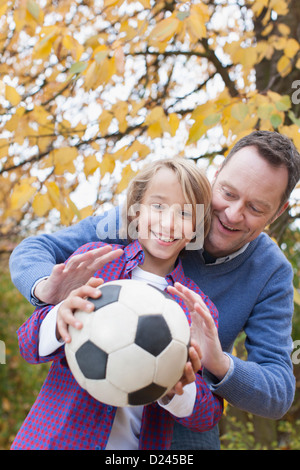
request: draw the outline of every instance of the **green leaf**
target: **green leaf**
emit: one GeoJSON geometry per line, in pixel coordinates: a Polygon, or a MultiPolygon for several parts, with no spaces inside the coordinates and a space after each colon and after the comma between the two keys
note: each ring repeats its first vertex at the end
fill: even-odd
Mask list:
{"type": "Polygon", "coordinates": [[[231,115],[240,122],[243,122],[246,117],[247,117],[249,110],[248,106],[244,103],[239,103],[234,105],[233,105],[231,109],[231,115]]]}
{"type": "Polygon", "coordinates": [[[188,10],[186,11],[179,11],[176,15],[177,18],[181,21],[182,21],[190,15],[190,11],[188,10]]]}
{"type": "Polygon", "coordinates": [[[69,71],[69,74],[72,75],[78,74],[82,72],[86,69],[88,63],[81,61],[74,63],[71,67],[69,71]]]}
{"type": "Polygon", "coordinates": [[[205,126],[209,127],[212,126],[216,125],[220,120],[221,119],[221,115],[220,113],[216,113],[206,117],[203,122],[205,126]]]}
{"type": "Polygon", "coordinates": [[[280,100],[275,103],[275,105],[278,111],[286,111],[291,108],[291,101],[289,96],[287,95],[285,95],[281,97],[280,100]]]}
{"type": "Polygon", "coordinates": [[[37,21],[39,16],[40,10],[40,8],[38,4],[33,0],[28,0],[27,3],[26,7],[29,13],[30,13],[37,21]]]}
{"type": "Polygon", "coordinates": [[[272,125],[275,129],[278,128],[279,125],[282,124],[282,120],[281,116],[280,116],[277,114],[272,114],[270,118],[270,121],[272,125]]]}

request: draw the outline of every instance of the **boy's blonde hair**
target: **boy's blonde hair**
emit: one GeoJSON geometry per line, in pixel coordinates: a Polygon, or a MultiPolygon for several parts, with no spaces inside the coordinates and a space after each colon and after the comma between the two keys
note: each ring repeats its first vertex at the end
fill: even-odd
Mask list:
{"type": "MultiPolygon", "coordinates": [[[[137,205],[142,203],[145,193],[151,180],[160,169],[167,168],[175,172],[177,176],[187,203],[192,205],[193,214],[197,214],[197,205],[203,205],[203,220],[200,221],[202,228],[204,239],[209,230],[211,221],[211,201],[212,195],[211,190],[211,186],[204,172],[196,166],[194,162],[185,158],[172,158],[164,159],[147,164],[131,181],[128,187],[126,203],[123,213],[123,236],[125,235],[124,231],[126,230],[127,239],[131,240],[128,230],[130,223],[137,218],[136,213],[132,213],[131,209],[137,205]]],[[[197,221],[197,226],[199,225],[199,221],[197,221]]]]}

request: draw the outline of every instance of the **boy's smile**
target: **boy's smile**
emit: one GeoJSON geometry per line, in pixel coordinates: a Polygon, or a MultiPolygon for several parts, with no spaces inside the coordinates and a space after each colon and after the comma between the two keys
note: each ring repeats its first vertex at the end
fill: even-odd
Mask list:
{"type": "Polygon", "coordinates": [[[185,198],[179,181],[177,176],[173,170],[166,168],[160,168],[150,182],[142,200],[138,220],[138,238],[144,250],[145,258],[143,269],[150,270],[154,273],[163,276],[169,273],[174,267],[177,258],[180,252],[190,241],[194,235],[194,221],[191,206],[185,198]]]}

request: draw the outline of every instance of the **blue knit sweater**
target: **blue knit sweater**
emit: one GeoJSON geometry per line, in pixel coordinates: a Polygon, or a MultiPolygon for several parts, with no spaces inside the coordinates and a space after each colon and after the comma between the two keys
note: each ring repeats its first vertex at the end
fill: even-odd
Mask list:
{"type": "MultiPolygon", "coordinates": [[[[223,264],[205,264],[200,251],[187,251],[183,260],[185,274],[196,282],[204,293],[214,302],[219,311],[219,335],[223,350],[229,353],[233,362],[233,369],[229,375],[219,383],[208,373],[207,378],[213,391],[233,405],[250,412],[273,419],[278,419],[284,415],[291,405],[294,397],[295,385],[290,356],[292,348],[291,332],[293,308],[293,289],[292,284],[293,272],[291,266],[275,243],[265,234],[261,234],[252,242],[242,254],[223,264]],[[244,330],[246,335],[247,362],[230,355],[232,347],[237,335],[244,330]]],[[[12,280],[21,293],[34,304],[30,291],[36,280],[51,273],[53,264],[61,263],[80,246],[88,242],[96,241],[105,236],[106,226],[100,216],[88,218],[69,228],[64,229],[53,234],[27,238],[15,249],[10,258],[10,267],[12,280]]],[[[120,243],[119,239],[111,237],[106,241],[120,243]]]]}

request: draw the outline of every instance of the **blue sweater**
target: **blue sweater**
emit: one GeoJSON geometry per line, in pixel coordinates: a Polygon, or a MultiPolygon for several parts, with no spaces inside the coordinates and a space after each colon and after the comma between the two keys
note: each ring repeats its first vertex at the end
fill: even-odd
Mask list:
{"type": "MultiPolygon", "coordinates": [[[[200,251],[187,251],[183,259],[184,273],[196,282],[204,293],[209,296],[219,310],[219,335],[223,350],[229,353],[233,362],[233,369],[229,375],[219,383],[208,373],[207,378],[213,391],[233,405],[249,412],[273,419],[279,419],[287,412],[294,398],[295,384],[290,356],[292,349],[291,333],[293,306],[292,267],[278,247],[266,234],[262,233],[252,242],[242,254],[223,264],[205,264],[200,251]],[[236,337],[244,329],[246,336],[247,361],[243,361],[230,354],[236,337]]],[[[87,218],[76,225],[59,231],[50,235],[45,234],[25,239],[13,252],[10,259],[10,267],[12,280],[21,293],[34,304],[30,291],[36,280],[51,273],[53,264],[64,262],[80,245],[107,237],[107,225],[100,216],[87,218]]],[[[113,238],[109,232],[107,241],[119,243],[121,239],[113,238]]],[[[115,214],[112,210],[109,216],[115,218],[115,214]]]]}

